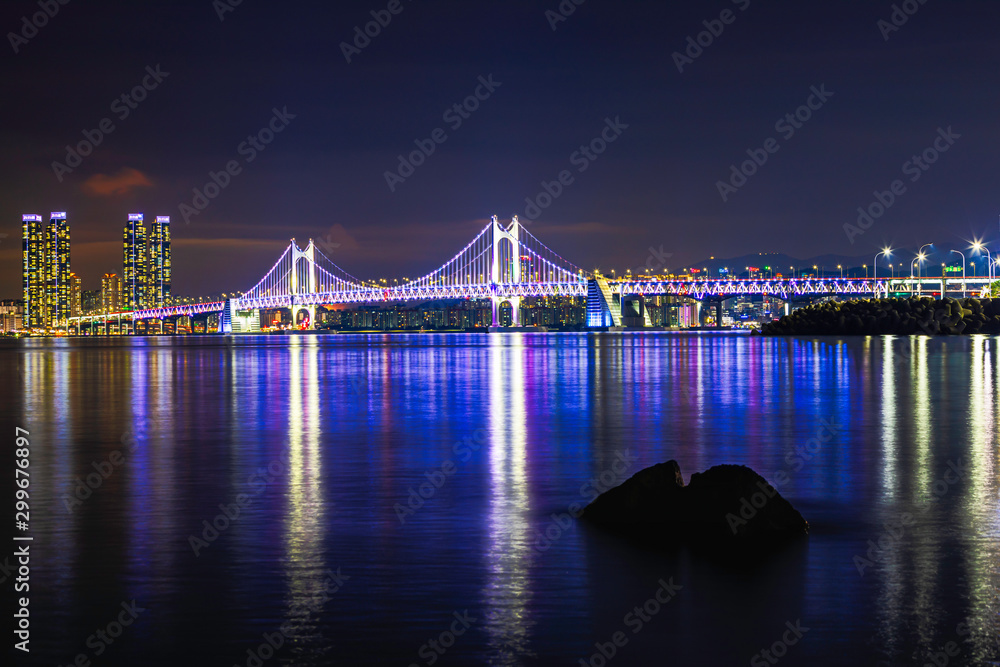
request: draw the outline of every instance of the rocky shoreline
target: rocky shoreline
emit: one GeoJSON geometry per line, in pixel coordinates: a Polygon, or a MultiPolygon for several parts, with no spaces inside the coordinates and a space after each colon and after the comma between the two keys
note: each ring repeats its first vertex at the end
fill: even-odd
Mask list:
{"type": "Polygon", "coordinates": [[[944,335],[1000,334],[1000,299],[978,298],[957,299],[953,298],[935,299],[927,297],[914,297],[905,299],[880,299],[821,303],[802,308],[776,321],[764,324],[757,333],[764,335],[944,335]]]}

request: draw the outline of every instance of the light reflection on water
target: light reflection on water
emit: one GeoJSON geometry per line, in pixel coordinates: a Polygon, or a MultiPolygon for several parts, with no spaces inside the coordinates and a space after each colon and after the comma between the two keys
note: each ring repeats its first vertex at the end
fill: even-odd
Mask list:
{"type": "Polygon", "coordinates": [[[453,612],[469,609],[478,619],[437,664],[574,664],[621,628],[622,615],[651,595],[658,577],[675,576],[686,589],[614,659],[616,664],[645,664],[668,653],[680,664],[744,664],[779,637],[785,622],[801,618],[811,630],[781,664],[820,664],[832,654],[866,664],[917,664],[955,640],[965,665],[997,661],[1000,622],[1000,495],[998,491],[998,338],[762,339],[736,335],[627,335],[356,336],[102,340],[33,340],[0,342],[0,370],[21,384],[5,400],[8,418],[31,431],[34,553],[33,613],[38,625],[36,664],[68,664],[123,600],[135,599],[149,611],[102,659],[103,664],[165,664],[197,654],[196,664],[245,664],[246,652],[289,620],[298,629],[273,664],[426,663],[420,648],[447,628],[453,612]],[[769,478],[783,470],[792,480],[782,490],[813,524],[808,546],[771,567],[733,573],[682,554],[643,553],[575,524],[543,552],[533,546],[552,518],[581,500],[580,485],[609,467],[624,447],[639,457],[638,468],[675,457],[686,475],[719,463],[746,463],[769,478]],[[403,524],[393,510],[477,428],[489,434],[485,445],[403,524]],[[188,539],[242,493],[252,494],[251,506],[196,557],[188,539]],[[77,485],[117,451],[125,461],[71,512],[66,506],[77,485]],[[916,516],[859,576],[856,563],[906,511],[916,516]],[[797,470],[789,465],[826,419],[843,427],[797,470]],[[351,579],[324,602],[330,572],[340,568],[351,579]],[[963,479],[941,487],[951,462],[968,467],[963,479]],[[276,472],[262,490],[249,480],[276,461],[276,472]]]}

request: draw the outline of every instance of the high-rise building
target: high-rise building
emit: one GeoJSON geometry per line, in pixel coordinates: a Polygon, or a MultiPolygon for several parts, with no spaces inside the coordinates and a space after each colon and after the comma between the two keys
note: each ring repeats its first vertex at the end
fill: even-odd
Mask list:
{"type": "Polygon", "coordinates": [[[0,300],[0,333],[15,332],[25,328],[23,323],[24,309],[24,302],[20,300],[0,300]]]}
{"type": "Polygon", "coordinates": [[[47,265],[45,297],[45,320],[43,325],[47,327],[57,326],[70,316],[71,287],[70,274],[70,232],[66,212],[52,212],[45,234],[45,252],[47,265]]]}
{"type": "Polygon", "coordinates": [[[82,315],[91,315],[100,314],[101,294],[101,290],[83,290],[82,295],[82,315]]]}
{"type": "Polygon", "coordinates": [[[157,216],[151,228],[150,241],[150,258],[149,276],[150,306],[161,307],[170,303],[171,292],[171,257],[170,216],[157,216]]]}
{"type": "Polygon", "coordinates": [[[39,328],[44,326],[46,309],[45,304],[45,288],[47,277],[47,266],[42,216],[33,214],[22,215],[23,241],[22,245],[23,307],[23,328],[39,328]]]}
{"type": "Polygon", "coordinates": [[[82,280],[74,273],[70,273],[70,290],[69,313],[69,317],[80,317],[82,313],[82,280]]]}
{"type": "Polygon", "coordinates": [[[125,310],[130,310],[146,308],[149,302],[147,243],[146,231],[143,221],[143,214],[129,214],[123,237],[123,305],[125,310]]]}
{"type": "Polygon", "coordinates": [[[121,312],[123,310],[122,291],[122,280],[119,275],[112,273],[105,273],[102,279],[100,298],[100,310],[101,314],[109,314],[121,312]]]}

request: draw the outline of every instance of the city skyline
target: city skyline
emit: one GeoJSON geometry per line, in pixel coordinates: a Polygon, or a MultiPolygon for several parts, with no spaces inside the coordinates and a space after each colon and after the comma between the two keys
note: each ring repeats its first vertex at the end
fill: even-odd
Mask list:
{"type": "MultiPolygon", "coordinates": [[[[354,54],[354,29],[371,18],[364,2],[275,13],[243,5],[219,16],[209,3],[187,2],[123,9],[117,21],[68,5],[2,65],[15,88],[36,91],[37,105],[13,105],[2,112],[9,151],[0,167],[0,220],[9,221],[47,201],[73,212],[76,263],[89,289],[112,262],[120,212],[145,208],[173,216],[179,294],[240,290],[253,275],[249,268],[294,238],[326,239],[359,274],[410,275],[495,213],[521,216],[588,267],[635,267],[661,245],[682,266],[706,257],[777,251],[804,258],[824,252],[861,255],[887,244],[915,247],[944,225],[958,238],[996,240],[998,209],[991,186],[996,138],[984,92],[997,86],[988,6],[974,1],[924,7],[895,30],[880,28],[892,10],[875,4],[841,6],[824,19],[822,32],[808,31],[809,9],[742,2],[731,6],[735,19],[718,36],[718,12],[698,7],[661,7],[630,1],[607,8],[588,2],[556,21],[537,3],[521,2],[442,17],[432,10],[409,5],[372,43],[354,54]],[[86,48],[85,35],[114,44],[142,33],[130,59],[115,60],[86,48]],[[188,36],[202,51],[195,57],[158,27],[163,21],[193,26],[188,36]],[[314,63],[297,58],[296,43],[325,44],[328,58],[314,63]],[[423,74],[420,84],[385,64],[410,59],[423,74]],[[225,63],[223,78],[197,66],[203,56],[225,63]],[[885,209],[869,223],[858,215],[875,204],[885,209]],[[597,59],[590,46],[596,39],[607,45],[597,59]],[[844,229],[860,220],[862,236],[844,229]]],[[[17,296],[14,244],[0,242],[0,296],[17,296]]],[[[13,4],[0,10],[0,21],[19,26],[23,12],[13,4]]]]}

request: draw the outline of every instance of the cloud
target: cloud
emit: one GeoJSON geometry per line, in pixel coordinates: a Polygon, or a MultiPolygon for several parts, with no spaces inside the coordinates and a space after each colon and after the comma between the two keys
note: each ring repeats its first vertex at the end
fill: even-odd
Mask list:
{"type": "Polygon", "coordinates": [[[338,223],[331,226],[324,236],[314,239],[314,241],[321,251],[332,257],[333,253],[356,252],[362,248],[356,238],[341,224],[338,223]]]}
{"type": "Polygon", "coordinates": [[[115,174],[110,176],[105,174],[96,174],[87,179],[82,185],[83,191],[91,195],[104,196],[123,195],[138,187],[151,187],[152,183],[145,174],[133,168],[125,167],[115,174]]]}

